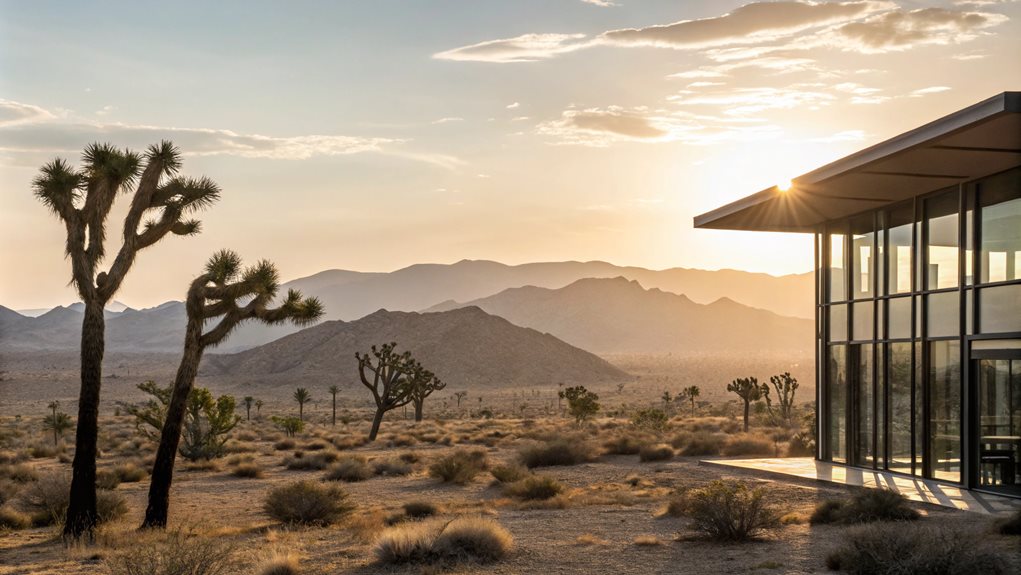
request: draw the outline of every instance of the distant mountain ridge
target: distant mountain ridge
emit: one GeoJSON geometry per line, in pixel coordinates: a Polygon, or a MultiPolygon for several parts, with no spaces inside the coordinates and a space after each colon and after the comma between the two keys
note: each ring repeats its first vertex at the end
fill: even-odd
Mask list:
{"type": "Polygon", "coordinates": [[[697,304],[687,297],[655,289],[646,290],[639,282],[618,277],[610,279],[582,279],[560,289],[550,289],[533,287],[511,288],[494,295],[464,303],[444,302],[426,311],[443,311],[472,305],[521,326],[549,333],[571,344],[596,353],[652,353],[784,350],[810,350],[813,344],[812,321],[781,316],[770,311],[750,307],[724,297],[709,304],[697,304]]]}
{"type": "Polygon", "coordinates": [[[467,307],[443,312],[429,313],[377,311],[353,322],[328,321],[258,347],[232,355],[209,355],[203,363],[202,376],[229,376],[255,382],[285,379],[317,384],[329,382],[344,386],[358,386],[355,352],[367,352],[371,346],[393,341],[398,342],[398,351],[410,350],[416,359],[446,382],[449,389],[527,385],[548,385],[552,382],[577,383],[608,383],[630,380],[631,376],[591,353],[568,344],[551,335],[514,325],[503,318],[488,314],[477,307],[467,307]]]}

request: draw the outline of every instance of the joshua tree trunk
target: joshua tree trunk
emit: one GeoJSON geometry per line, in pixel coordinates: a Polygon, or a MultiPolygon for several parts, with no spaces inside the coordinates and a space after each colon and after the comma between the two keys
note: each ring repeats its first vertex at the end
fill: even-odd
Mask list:
{"type": "Polygon", "coordinates": [[[334,426],[335,428],[336,422],[336,395],[334,394],[332,398],[332,426],[334,426]]]}
{"type": "Polygon", "coordinates": [[[151,478],[147,508],[142,528],[166,528],[169,508],[169,498],[175,461],[180,441],[183,422],[188,401],[203,353],[203,348],[200,343],[202,323],[189,320],[183,357],[176,375],[174,387],[165,418],[151,478]]]}
{"type": "Polygon", "coordinates": [[[743,427],[745,433],[749,432],[749,417],[750,403],[747,399],[744,402],[743,427]]]}
{"type": "Polygon", "coordinates": [[[415,415],[415,421],[420,423],[423,419],[424,398],[413,400],[415,415]]]}
{"type": "Polygon", "coordinates": [[[385,410],[381,408],[377,408],[376,414],[374,416],[368,439],[371,442],[375,440],[378,434],[379,429],[383,418],[385,413],[385,410]]]}
{"type": "Polygon", "coordinates": [[[75,454],[72,465],[73,471],[68,508],[63,533],[65,537],[76,539],[87,533],[91,533],[97,523],[96,504],[96,466],[98,435],[98,417],[102,376],[102,364],[105,348],[105,321],[102,303],[94,300],[85,303],[81,342],[81,380],[75,454]]]}
{"type": "Polygon", "coordinates": [[[303,421],[303,403],[301,402],[299,402],[299,420],[303,421]]]}
{"type": "Polygon", "coordinates": [[[691,409],[692,417],[694,417],[695,413],[695,400],[693,396],[690,400],[691,405],[691,409]]]}

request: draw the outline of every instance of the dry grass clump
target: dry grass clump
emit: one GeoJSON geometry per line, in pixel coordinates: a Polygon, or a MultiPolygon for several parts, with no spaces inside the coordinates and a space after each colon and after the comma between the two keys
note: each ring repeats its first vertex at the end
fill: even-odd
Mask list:
{"type": "Polygon", "coordinates": [[[920,519],[920,513],[911,507],[906,497],[889,489],[864,489],[853,494],[851,498],[846,500],[825,500],[818,505],[810,517],[811,525],[834,523],[847,524],[868,523],[878,521],[910,521],[920,519]]]}
{"type": "Polygon", "coordinates": [[[287,438],[275,442],[273,446],[276,451],[282,451],[291,450],[295,448],[296,444],[294,440],[287,438]]]}
{"type": "Polygon", "coordinates": [[[296,451],[292,455],[285,457],[282,463],[288,470],[321,470],[325,469],[332,463],[338,460],[339,456],[335,451],[324,451],[315,453],[310,455],[300,451],[296,451]]]}
{"type": "Polygon", "coordinates": [[[657,536],[653,535],[637,535],[633,540],[633,544],[637,546],[659,546],[663,544],[663,543],[657,536]]]}
{"type": "Polygon", "coordinates": [[[0,465],[9,466],[24,462],[29,458],[29,453],[22,451],[14,451],[3,449],[5,450],[0,450],[0,465]]]}
{"type": "Polygon", "coordinates": [[[234,466],[231,472],[233,476],[241,478],[254,478],[252,479],[262,478],[264,475],[262,468],[257,464],[253,462],[243,462],[245,463],[240,463],[234,466]]]}
{"type": "Polygon", "coordinates": [[[410,474],[413,470],[411,463],[406,462],[399,458],[388,458],[384,459],[378,459],[372,462],[373,471],[376,475],[385,476],[402,476],[410,474]]]}
{"type": "Polygon", "coordinates": [[[546,476],[532,475],[513,483],[506,484],[503,491],[508,495],[521,499],[528,500],[545,500],[553,498],[563,492],[564,488],[556,479],[546,476]]]}
{"type": "Polygon", "coordinates": [[[674,455],[674,451],[671,446],[664,444],[656,444],[654,445],[646,445],[642,446],[639,452],[639,459],[643,462],[651,462],[664,461],[672,459],[674,455]]]}
{"type": "Polygon", "coordinates": [[[584,534],[577,537],[574,544],[581,546],[588,546],[592,545],[603,546],[609,545],[610,541],[596,536],[592,534],[584,534]]]}
{"type": "Polygon", "coordinates": [[[714,456],[720,454],[727,440],[727,435],[720,433],[715,433],[703,431],[698,431],[686,437],[686,442],[683,446],[679,447],[682,456],[714,456]]]}
{"type": "Polygon", "coordinates": [[[29,447],[29,453],[33,459],[51,458],[56,456],[63,451],[63,446],[57,446],[47,443],[38,443],[29,447]]]}
{"type": "Polygon", "coordinates": [[[493,468],[490,472],[497,482],[505,484],[516,482],[527,477],[529,473],[527,469],[519,465],[501,465],[493,468]]]}
{"type": "Polygon", "coordinates": [[[462,562],[490,563],[502,558],[513,548],[513,536],[495,520],[478,517],[461,517],[448,522],[440,520],[401,524],[384,531],[375,544],[374,552],[378,561],[384,564],[420,563],[434,565],[462,562]]]}
{"type": "Polygon", "coordinates": [[[264,511],[272,518],[287,524],[324,525],[335,523],[353,510],[354,506],[348,502],[348,493],[338,486],[309,480],[304,480],[273,488],[266,496],[264,502],[264,511]]]}
{"type": "Polygon", "coordinates": [[[408,518],[418,519],[432,516],[437,514],[439,510],[437,506],[427,501],[414,501],[403,504],[404,513],[408,518]]]}
{"type": "Polygon", "coordinates": [[[630,434],[623,434],[612,438],[604,443],[604,450],[606,454],[615,455],[631,455],[638,454],[645,442],[640,438],[630,434]]]}
{"type": "Polygon", "coordinates": [[[127,483],[138,482],[146,478],[148,474],[146,470],[133,463],[129,462],[114,466],[112,471],[122,483],[127,483]]]}
{"type": "Polygon", "coordinates": [[[9,506],[4,506],[0,508],[0,531],[7,530],[18,530],[27,528],[32,525],[32,518],[26,514],[9,506]]]}
{"type": "Polygon", "coordinates": [[[999,551],[980,533],[936,525],[881,524],[851,528],[841,539],[842,544],[826,558],[827,567],[857,575],[893,575],[906,574],[929,575],[951,575],[977,573],[985,575],[1004,575],[1017,572],[1006,555],[999,551]]]}
{"type": "Polygon", "coordinates": [[[33,466],[23,463],[17,463],[9,465],[5,465],[0,469],[0,473],[4,477],[18,483],[26,483],[36,481],[39,477],[39,475],[33,466]]]}
{"type": "Polygon", "coordinates": [[[721,453],[725,456],[771,456],[775,455],[775,447],[773,443],[767,439],[746,435],[739,435],[730,438],[724,446],[721,453]]]}
{"type": "Polygon", "coordinates": [[[308,451],[320,451],[327,448],[328,444],[322,441],[312,441],[303,445],[301,449],[308,451]]]}
{"type": "Polygon", "coordinates": [[[430,475],[446,482],[462,485],[469,483],[477,475],[488,468],[488,459],[485,451],[480,449],[470,450],[460,449],[435,461],[429,468],[430,475]]]}
{"type": "Polygon", "coordinates": [[[590,441],[580,438],[555,439],[547,442],[528,445],[519,450],[519,458],[522,464],[529,468],[549,466],[569,466],[593,461],[599,457],[590,441]]]}
{"type": "Polygon", "coordinates": [[[286,552],[282,553],[277,552],[273,554],[261,564],[258,571],[259,575],[297,575],[301,572],[299,559],[295,554],[286,552]]]}
{"type": "Polygon", "coordinates": [[[765,492],[760,488],[749,488],[744,482],[716,480],[705,487],[686,491],[676,503],[672,513],[686,515],[692,519],[692,529],[711,539],[723,541],[743,541],[754,538],[759,532],[779,525],[779,513],[765,501],[765,492]]]}
{"type": "Polygon", "coordinates": [[[367,480],[373,476],[373,472],[368,465],[364,457],[358,456],[344,456],[328,469],[325,480],[335,481],[356,482],[367,480]]]}
{"type": "Polygon", "coordinates": [[[165,534],[153,535],[147,538],[140,544],[127,545],[125,549],[106,560],[106,568],[111,575],[225,575],[236,572],[238,559],[236,549],[233,545],[214,538],[193,535],[174,530],[165,534]]]}
{"type": "MultiPolygon", "coordinates": [[[[70,478],[67,474],[59,472],[51,472],[41,476],[38,480],[27,485],[22,491],[19,498],[21,505],[30,516],[33,526],[43,526],[60,523],[63,519],[69,502],[70,478]]],[[[97,493],[97,513],[99,522],[113,521],[127,513],[127,505],[123,496],[110,490],[100,489],[97,493]]]]}

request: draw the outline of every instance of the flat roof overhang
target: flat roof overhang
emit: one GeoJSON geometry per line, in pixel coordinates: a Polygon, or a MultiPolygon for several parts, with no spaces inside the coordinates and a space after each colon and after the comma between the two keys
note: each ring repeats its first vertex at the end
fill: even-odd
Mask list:
{"type": "Polygon", "coordinates": [[[1005,92],[977,104],[850,155],[793,179],[791,188],[784,192],[774,186],[694,218],[695,228],[808,233],[816,231],[821,224],[909,199],[916,196],[1021,166],[1021,92],[1005,92]]]}

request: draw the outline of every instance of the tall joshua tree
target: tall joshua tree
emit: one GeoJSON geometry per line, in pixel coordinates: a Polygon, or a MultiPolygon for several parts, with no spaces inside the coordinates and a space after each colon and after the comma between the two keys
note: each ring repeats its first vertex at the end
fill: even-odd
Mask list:
{"type": "Polygon", "coordinates": [[[246,320],[254,319],[270,325],[290,321],[298,325],[307,325],[319,320],[324,310],[317,298],[305,298],[296,290],[289,290],[282,303],[276,308],[267,307],[276,297],[279,287],[279,274],[272,262],[262,261],[243,270],[240,257],[232,251],[222,249],[207,262],[204,272],[190,284],[186,301],[187,322],[183,354],[176,376],[161,435],[152,474],[145,517],[142,527],[166,527],[174,463],[179,445],[188,402],[205,348],[217,345],[226,339],[233,330],[246,320]],[[206,324],[213,324],[209,330],[204,329],[206,324]]]}
{"type": "Polygon", "coordinates": [[[311,400],[311,396],[309,392],[306,388],[299,387],[295,391],[293,395],[294,400],[298,403],[299,407],[299,420],[303,421],[303,405],[311,400]]]}
{"type": "Polygon", "coordinates": [[[336,397],[339,392],[339,387],[336,385],[332,385],[328,390],[331,395],[332,399],[332,426],[336,426],[336,397]]]}
{"type": "Polygon", "coordinates": [[[770,382],[776,392],[778,405],[774,408],[768,385],[762,384],[762,394],[767,404],[767,408],[774,423],[790,426],[793,418],[794,398],[799,385],[798,381],[787,372],[770,377],[770,382]]]}
{"type": "Polygon", "coordinates": [[[250,411],[254,402],[254,397],[250,396],[246,396],[242,399],[246,409],[246,421],[250,421],[250,411]]]}
{"type": "Polygon", "coordinates": [[[412,380],[409,376],[418,365],[409,352],[399,353],[395,352],[396,342],[391,342],[378,347],[373,345],[370,353],[364,355],[356,352],[355,356],[358,362],[360,380],[372,393],[377,408],[373,420],[368,439],[373,442],[376,438],[383,418],[386,412],[406,405],[412,401],[412,380]]]}
{"type": "Polygon", "coordinates": [[[84,305],[80,353],[80,392],[73,472],[63,534],[66,539],[90,537],[97,522],[96,501],[96,466],[99,410],[105,340],[104,307],[117,292],[140,251],[157,243],[169,234],[185,236],[200,232],[200,222],[185,217],[214,203],[219,198],[220,188],[208,178],[193,179],[176,176],[181,164],[179,150],[169,141],[148,147],[144,154],[118,149],[108,144],[92,144],[84,150],[81,168],[75,168],[63,159],[56,159],[44,165],[32,185],[35,196],[61,220],[66,230],[65,253],[71,264],[71,281],[84,305]],[[104,260],[108,217],[119,193],[129,191],[134,189],[123,225],[121,243],[112,263],[105,271],[99,269],[104,260]]]}
{"type": "Polygon", "coordinates": [[[431,371],[427,370],[416,364],[411,369],[408,375],[411,389],[411,401],[414,407],[415,413],[415,422],[421,422],[423,418],[423,409],[425,399],[435,391],[443,390],[447,385],[437,378],[431,371]]]}
{"type": "Polygon", "coordinates": [[[744,432],[748,432],[749,428],[749,420],[750,402],[760,400],[763,391],[764,385],[760,387],[756,377],[749,377],[745,378],[738,378],[734,380],[727,386],[727,390],[737,394],[743,401],[744,406],[743,419],[743,424],[744,432]]]}

